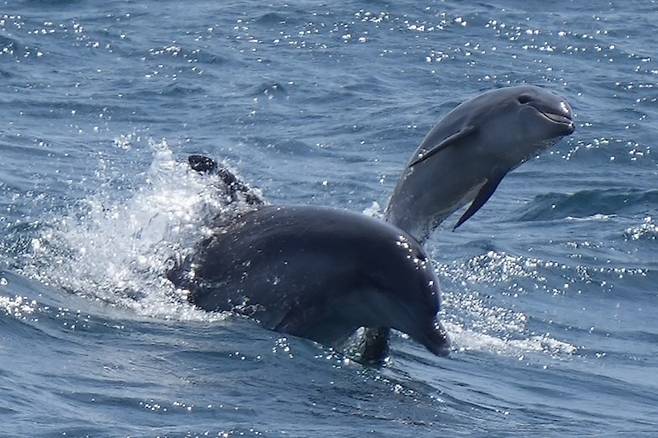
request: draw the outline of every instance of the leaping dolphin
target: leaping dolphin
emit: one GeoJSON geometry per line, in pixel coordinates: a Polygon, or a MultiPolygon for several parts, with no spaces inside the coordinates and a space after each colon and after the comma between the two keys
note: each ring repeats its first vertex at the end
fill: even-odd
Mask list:
{"type": "Polygon", "coordinates": [[[573,112],[566,99],[537,86],[523,85],[489,91],[459,105],[438,122],[422,141],[400,177],[386,210],[387,220],[405,230],[422,243],[442,221],[468,203],[473,202],[459,219],[453,229],[457,228],[476,213],[489,199],[507,173],[574,132],[573,112]]]}

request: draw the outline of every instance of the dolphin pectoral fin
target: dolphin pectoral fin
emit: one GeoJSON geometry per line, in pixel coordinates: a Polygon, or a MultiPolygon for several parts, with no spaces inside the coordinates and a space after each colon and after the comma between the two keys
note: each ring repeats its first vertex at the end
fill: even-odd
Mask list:
{"type": "Polygon", "coordinates": [[[389,344],[390,336],[390,328],[380,327],[382,328],[366,328],[361,338],[357,347],[357,353],[358,361],[365,364],[374,365],[381,365],[385,363],[387,358],[390,354],[390,348],[389,344]]]}
{"type": "Polygon", "coordinates": [[[493,194],[506,173],[502,173],[491,178],[481,187],[477,195],[467,210],[460,218],[457,223],[453,228],[453,232],[461,225],[475,214],[489,199],[493,194]]]}
{"type": "Polygon", "coordinates": [[[462,140],[476,133],[478,128],[470,125],[462,129],[456,133],[449,136],[427,150],[423,152],[422,151],[413,159],[409,165],[411,167],[421,162],[452,145],[459,143],[462,140]]]}
{"type": "Polygon", "coordinates": [[[266,327],[275,331],[293,334],[301,327],[302,327],[306,324],[304,311],[302,312],[296,309],[288,309],[277,323],[273,323],[272,325],[266,327]]]}

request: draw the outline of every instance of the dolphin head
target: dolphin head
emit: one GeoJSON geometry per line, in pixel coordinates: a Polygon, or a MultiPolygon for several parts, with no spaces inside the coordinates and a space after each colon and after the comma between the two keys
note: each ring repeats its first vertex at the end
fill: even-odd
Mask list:
{"type": "Polygon", "coordinates": [[[400,234],[395,241],[391,251],[384,250],[389,253],[379,259],[385,262],[377,266],[371,265],[367,276],[368,288],[373,292],[367,305],[371,316],[367,326],[393,328],[408,335],[413,340],[421,344],[434,354],[444,356],[449,353],[449,340],[446,332],[437,317],[440,307],[440,292],[439,285],[430,260],[418,242],[406,234],[400,234]]]}
{"type": "Polygon", "coordinates": [[[511,170],[559,141],[561,137],[571,135],[575,130],[573,119],[573,111],[566,99],[548,90],[536,86],[524,85],[499,89],[486,93],[471,101],[471,110],[469,124],[477,129],[480,136],[485,138],[489,145],[487,150],[506,171],[511,170]]]}

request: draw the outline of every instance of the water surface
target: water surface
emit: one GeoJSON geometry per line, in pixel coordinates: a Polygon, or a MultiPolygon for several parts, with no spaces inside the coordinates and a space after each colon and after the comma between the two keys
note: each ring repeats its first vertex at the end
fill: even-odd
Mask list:
{"type": "Polygon", "coordinates": [[[284,5],[237,1],[46,2],[4,1],[0,12],[0,417],[7,436],[458,436],[654,434],[658,426],[658,302],[658,161],[655,149],[658,127],[656,44],[658,6],[652,1],[537,2],[371,1],[335,4],[301,1],[284,5]],[[434,123],[458,103],[487,89],[525,83],[544,86],[567,97],[576,111],[577,133],[508,176],[487,206],[455,233],[450,219],[428,244],[444,292],[442,315],[454,344],[450,358],[437,358],[402,336],[394,337],[392,361],[382,369],[365,368],[318,344],[261,329],[251,321],[204,313],[189,306],[161,275],[172,252],[189,250],[202,234],[205,219],[222,209],[203,178],[190,174],[182,163],[188,153],[203,152],[224,161],[273,203],[326,205],[375,214],[383,209],[405,162],[434,123]]]}

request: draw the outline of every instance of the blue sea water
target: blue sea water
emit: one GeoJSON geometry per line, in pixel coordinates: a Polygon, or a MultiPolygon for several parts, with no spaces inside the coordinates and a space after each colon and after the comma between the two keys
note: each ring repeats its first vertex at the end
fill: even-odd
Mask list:
{"type": "Polygon", "coordinates": [[[658,434],[658,68],[656,53],[658,6],[655,1],[371,1],[266,3],[243,1],[110,1],[102,2],[13,0],[0,4],[0,436],[386,436],[651,436],[658,434]],[[185,155],[198,151],[221,159],[273,203],[325,205],[376,214],[384,208],[404,164],[433,123],[458,103],[487,89],[523,83],[545,86],[567,97],[576,111],[577,133],[507,176],[489,203],[457,232],[450,232],[454,217],[427,244],[443,288],[442,318],[453,341],[451,357],[437,358],[401,335],[394,336],[392,359],[384,368],[366,368],[314,342],[264,330],[249,320],[205,313],[189,306],[162,276],[172,253],[192,248],[208,218],[222,209],[203,178],[186,171],[185,155]]]}

